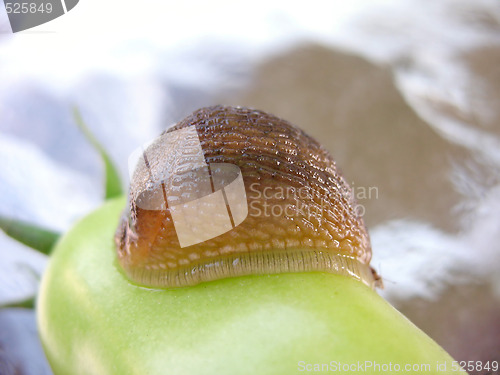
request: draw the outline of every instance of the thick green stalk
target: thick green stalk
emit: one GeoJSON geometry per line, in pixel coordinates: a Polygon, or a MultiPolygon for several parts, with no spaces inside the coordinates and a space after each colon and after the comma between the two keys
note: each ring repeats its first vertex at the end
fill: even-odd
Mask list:
{"type": "MultiPolygon", "coordinates": [[[[231,278],[174,290],[147,289],[133,285],[121,273],[116,262],[112,237],[125,199],[109,201],[104,207],[84,219],[59,242],[43,280],[38,303],[38,320],[42,341],[55,375],[201,374],[290,374],[306,372],[314,366],[354,365],[431,366],[415,373],[451,373],[453,359],[433,341],[373,291],[361,283],[346,277],[322,273],[303,273],[231,278]],[[446,366],[447,371],[437,372],[437,365],[446,366]]],[[[364,374],[384,372],[366,368],[364,374]]]]}

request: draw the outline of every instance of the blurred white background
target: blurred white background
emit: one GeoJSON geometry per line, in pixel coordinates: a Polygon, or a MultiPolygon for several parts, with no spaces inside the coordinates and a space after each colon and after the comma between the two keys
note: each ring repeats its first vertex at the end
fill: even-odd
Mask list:
{"type": "MultiPolygon", "coordinates": [[[[0,215],[26,220],[62,232],[103,201],[103,168],[97,155],[81,134],[72,117],[72,107],[77,105],[94,134],[108,150],[126,182],[128,153],[195,109],[218,103],[258,107],[290,120],[318,138],[335,156],[348,181],[359,187],[377,186],[379,197],[364,201],[374,254],[373,266],[381,272],[387,287],[380,293],[460,360],[494,360],[500,352],[500,156],[500,5],[497,0],[367,0],[294,3],[287,1],[243,2],[82,0],[71,12],[49,23],[12,35],[4,9],[0,7],[0,215]]],[[[24,374],[49,373],[37,346],[33,314],[19,309],[0,309],[0,366],[24,374]]],[[[42,272],[47,259],[0,233],[0,305],[22,300],[36,294],[37,278],[42,272]]]]}

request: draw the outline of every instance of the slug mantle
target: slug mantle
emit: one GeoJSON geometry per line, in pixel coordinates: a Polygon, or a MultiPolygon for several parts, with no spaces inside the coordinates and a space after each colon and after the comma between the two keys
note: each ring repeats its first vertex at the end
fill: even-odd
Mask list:
{"type": "Polygon", "coordinates": [[[116,233],[115,240],[119,263],[129,278],[137,284],[153,287],[181,287],[218,279],[245,275],[321,271],[350,276],[372,287],[379,283],[376,273],[370,268],[371,250],[369,236],[362,219],[357,213],[355,198],[328,151],[303,131],[284,120],[261,111],[238,107],[215,106],[200,109],[163,133],[141,152],[132,175],[128,206],[123,215],[116,233]]]}

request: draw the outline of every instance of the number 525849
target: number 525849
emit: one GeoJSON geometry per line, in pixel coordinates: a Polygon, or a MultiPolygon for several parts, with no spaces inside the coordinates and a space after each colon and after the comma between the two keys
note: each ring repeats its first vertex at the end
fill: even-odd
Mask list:
{"type": "Polygon", "coordinates": [[[496,371],[499,369],[499,365],[498,361],[484,361],[486,362],[480,361],[452,361],[452,371],[458,371],[461,369],[468,371],[496,371]]]}
{"type": "Polygon", "coordinates": [[[18,3],[6,2],[5,7],[8,14],[25,14],[32,13],[30,14],[39,13],[52,13],[53,8],[51,3],[43,3],[39,4],[26,2],[27,3],[18,3]]]}

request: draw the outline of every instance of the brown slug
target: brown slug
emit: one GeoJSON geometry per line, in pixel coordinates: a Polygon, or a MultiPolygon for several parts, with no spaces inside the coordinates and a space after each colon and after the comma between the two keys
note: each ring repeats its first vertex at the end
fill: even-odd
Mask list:
{"type": "Polygon", "coordinates": [[[238,107],[215,106],[198,110],[162,134],[142,152],[131,178],[129,205],[122,218],[115,237],[119,263],[132,282],[145,286],[166,288],[195,285],[202,282],[243,275],[317,271],[347,275],[373,287],[381,282],[370,266],[371,248],[368,234],[362,219],[357,213],[355,199],[347,183],[339,173],[331,156],[317,141],[286,121],[261,111],[238,107]]]}

